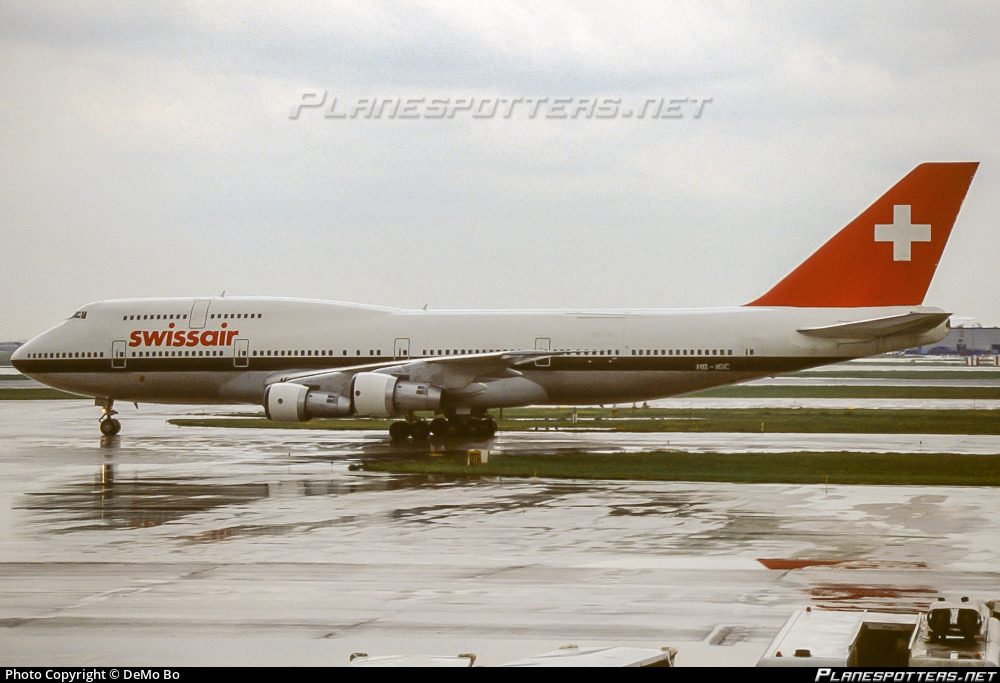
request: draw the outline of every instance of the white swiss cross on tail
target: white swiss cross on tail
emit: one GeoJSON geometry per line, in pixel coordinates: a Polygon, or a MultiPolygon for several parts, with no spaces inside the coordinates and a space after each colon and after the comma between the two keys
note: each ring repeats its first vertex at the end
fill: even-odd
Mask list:
{"type": "Polygon", "coordinates": [[[879,242],[893,242],[893,261],[911,261],[911,247],[913,242],[931,242],[931,224],[911,224],[911,205],[893,205],[893,224],[875,224],[874,241],[879,242]]]}

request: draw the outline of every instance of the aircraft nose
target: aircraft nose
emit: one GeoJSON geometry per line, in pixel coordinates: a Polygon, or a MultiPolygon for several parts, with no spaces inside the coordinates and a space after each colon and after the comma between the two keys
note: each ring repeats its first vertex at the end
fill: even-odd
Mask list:
{"type": "Polygon", "coordinates": [[[25,343],[18,347],[12,354],[10,358],[12,366],[20,372],[23,372],[23,361],[27,356],[28,353],[27,348],[30,343],[25,343]]]}

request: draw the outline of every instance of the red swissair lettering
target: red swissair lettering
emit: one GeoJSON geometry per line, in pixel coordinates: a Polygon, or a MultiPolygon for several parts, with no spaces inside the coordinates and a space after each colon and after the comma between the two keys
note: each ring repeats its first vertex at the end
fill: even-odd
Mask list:
{"type": "MultiPolygon", "coordinates": [[[[239,334],[239,330],[173,330],[175,323],[170,323],[167,330],[138,330],[132,331],[129,337],[129,347],[146,346],[170,346],[174,347],[215,346],[228,346],[234,337],[239,334]]],[[[222,323],[221,327],[226,328],[227,323],[222,323]]]]}

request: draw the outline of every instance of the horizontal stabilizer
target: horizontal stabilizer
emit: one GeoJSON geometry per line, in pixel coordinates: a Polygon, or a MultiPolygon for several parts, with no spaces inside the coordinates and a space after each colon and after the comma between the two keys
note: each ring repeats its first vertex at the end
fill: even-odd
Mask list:
{"type": "Polygon", "coordinates": [[[946,322],[951,314],[944,312],[910,312],[910,313],[858,321],[815,327],[801,328],[796,331],[809,336],[828,339],[838,339],[854,341],[863,341],[905,333],[919,333],[931,330],[946,322]]]}

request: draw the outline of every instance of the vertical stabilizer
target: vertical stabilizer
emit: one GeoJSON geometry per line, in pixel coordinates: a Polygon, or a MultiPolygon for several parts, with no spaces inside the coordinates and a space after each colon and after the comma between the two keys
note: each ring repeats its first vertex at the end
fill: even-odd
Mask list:
{"type": "Polygon", "coordinates": [[[978,162],[957,163],[925,163],[918,166],[769,291],[747,306],[814,307],[865,307],[918,305],[922,303],[962,203],[978,166],[978,162]]]}

